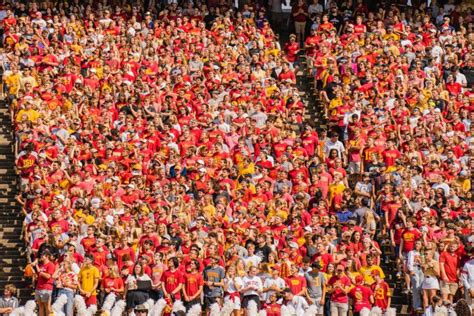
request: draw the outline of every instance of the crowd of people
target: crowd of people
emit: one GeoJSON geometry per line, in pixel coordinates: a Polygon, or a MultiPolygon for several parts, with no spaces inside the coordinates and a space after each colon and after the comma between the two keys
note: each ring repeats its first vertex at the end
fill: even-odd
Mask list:
{"type": "MultiPolygon", "coordinates": [[[[404,294],[410,298],[411,310],[429,316],[454,310],[460,315],[470,315],[474,294],[474,241],[469,144],[473,144],[474,91],[473,6],[452,1],[410,1],[405,5],[343,1],[296,1],[287,17],[281,10],[281,1],[234,2],[149,2],[103,1],[1,1],[3,44],[0,54],[4,98],[9,105],[16,135],[17,170],[21,180],[19,201],[25,214],[24,237],[31,263],[24,271],[34,285],[38,314],[86,315],[96,310],[112,315],[128,314],[249,315],[344,315],[393,314],[391,303],[392,290],[384,279],[391,272],[380,268],[384,262],[397,267],[404,294]],[[306,69],[314,81],[315,96],[306,93],[306,98],[318,98],[328,127],[322,128],[307,120],[308,112],[296,84],[296,74],[306,69]],[[282,46],[275,31],[287,21],[295,34],[282,46]]],[[[0,314],[9,315],[17,303],[0,307],[0,314]]],[[[11,302],[14,286],[9,285],[2,300],[11,302]]]]}

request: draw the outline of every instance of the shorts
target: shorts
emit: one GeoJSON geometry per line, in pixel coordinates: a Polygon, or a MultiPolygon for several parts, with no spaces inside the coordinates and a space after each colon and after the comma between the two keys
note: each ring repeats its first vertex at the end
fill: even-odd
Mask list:
{"type": "Polygon", "coordinates": [[[250,301],[254,301],[256,304],[258,309],[260,309],[260,299],[258,295],[246,295],[248,296],[244,296],[242,300],[242,308],[247,308],[250,301]]]}
{"type": "Polygon", "coordinates": [[[215,303],[218,303],[218,299],[221,297],[210,297],[204,296],[204,307],[206,308],[210,308],[211,305],[215,303]]]}
{"type": "Polygon", "coordinates": [[[84,297],[85,303],[87,307],[91,306],[92,305],[97,305],[97,295],[92,295],[88,298],[84,297]]]}
{"type": "Polygon", "coordinates": [[[184,302],[184,304],[186,308],[187,311],[189,311],[193,306],[199,304],[200,306],[201,302],[201,298],[199,297],[196,298],[190,301],[186,302],[184,302]]]}
{"type": "Polygon", "coordinates": [[[447,282],[441,281],[441,293],[446,295],[450,295],[454,296],[456,293],[458,289],[458,284],[454,282],[447,282]]]}
{"type": "Polygon", "coordinates": [[[50,302],[52,294],[52,290],[36,290],[35,293],[35,300],[41,302],[41,303],[45,303],[50,302]]]}
{"type": "Polygon", "coordinates": [[[304,34],[305,32],[305,30],[306,22],[295,22],[295,33],[300,34],[304,34]]]}

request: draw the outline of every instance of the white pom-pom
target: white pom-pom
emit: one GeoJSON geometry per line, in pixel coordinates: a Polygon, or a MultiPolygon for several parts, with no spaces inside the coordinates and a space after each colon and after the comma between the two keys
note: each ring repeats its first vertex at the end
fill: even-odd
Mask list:
{"type": "Polygon", "coordinates": [[[281,308],[281,316],[291,316],[295,315],[296,311],[295,310],[292,306],[282,305],[281,308]]]}
{"type": "Polygon", "coordinates": [[[369,309],[365,307],[361,309],[359,313],[360,316],[370,316],[371,310],[369,310],[369,309]]]}
{"type": "Polygon", "coordinates": [[[448,316],[448,309],[444,306],[439,306],[437,307],[436,307],[435,311],[434,316],[448,316]]]}
{"type": "Polygon", "coordinates": [[[81,296],[83,295],[75,295],[74,300],[74,305],[78,316],[87,316],[87,308],[83,297],[81,296]]]}
{"type": "Polygon", "coordinates": [[[146,307],[148,311],[148,315],[151,315],[151,309],[153,308],[154,304],[155,303],[153,299],[149,298],[144,304],[146,307]]]}
{"type": "Polygon", "coordinates": [[[182,301],[180,300],[178,300],[174,302],[172,310],[172,313],[177,313],[181,311],[184,312],[186,311],[186,309],[182,301]]]}
{"type": "Polygon", "coordinates": [[[373,307],[371,310],[371,311],[369,315],[372,316],[381,316],[383,315],[383,311],[379,308],[381,307],[373,307]]]}
{"type": "Polygon", "coordinates": [[[385,314],[387,316],[396,316],[396,308],[388,308],[385,314]]]}
{"type": "Polygon", "coordinates": [[[26,315],[24,313],[24,308],[25,310],[24,306],[20,306],[22,307],[18,307],[14,309],[13,310],[11,314],[10,312],[10,316],[22,316],[26,315]]]}
{"type": "Polygon", "coordinates": [[[267,316],[267,313],[265,309],[263,309],[259,311],[258,316],[267,316]]]}
{"type": "Polygon", "coordinates": [[[252,300],[250,301],[249,301],[247,309],[249,315],[257,315],[258,313],[258,307],[256,302],[252,300]]]}
{"type": "Polygon", "coordinates": [[[220,315],[223,316],[230,316],[236,307],[234,302],[230,299],[226,299],[222,308],[220,312],[220,315]]]}
{"type": "Polygon", "coordinates": [[[305,311],[304,315],[307,316],[316,316],[318,314],[318,310],[317,306],[313,305],[312,305],[308,307],[305,311]]]}
{"type": "Polygon", "coordinates": [[[202,309],[200,304],[196,304],[194,305],[193,305],[189,311],[188,310],[187,316],[200,316],[202,312],[202,309]]]}
{"type": "Polygon", "coordinates": [[[64,293],[57,298],[52,306],[52,310],[53,310],[55,316],[61,316],[65,315],[63,311],[64,305],[66,305],[67,301],[67,297],[64,293]]]}
{"type": "Polygon", "coordinates": [[[102,306],[102,311],[104,312],[108,312],[110,315],[110,312],[116,300],[116,294],[114,293],[109,293],[106,297],[102,306]]]}
{"type": "Polygon", "coordinates": [[[112,310],[111,311],[110,315],[113,316],[119,315],[118,316],[122,315],[125,310],[126,306],[126,302],[124,300],[120,300],[116,302],[112,310]]]}
{"type": "Polygon", "coordinates": [[[30,300],[25,304],[24,309],[25,316],[36,316],[35,310],[36,308],[36,302],[34,300],[30,300]]]}
{"type": "Polygon", "coordinates": [[[213,303],[210,307],[210,316],[220,316],[220,313],[221,309],[218,303],[213,303]]]}
{"type": "Polygon", "coordinates": [[[165,300],[163,299],[159,299],[154,305],[149,314],[149,315],[154,316],[158,316],[162,315],[163,311],[167,304],[165,300]]]}
{"type": "Polygon", "coordinates": [[[98,310],[97,305],[93,304],[95,305],[91,305],[87,308],[86,313],[87,316],[94,316],[96,314],[97,310],[98,310]]]}

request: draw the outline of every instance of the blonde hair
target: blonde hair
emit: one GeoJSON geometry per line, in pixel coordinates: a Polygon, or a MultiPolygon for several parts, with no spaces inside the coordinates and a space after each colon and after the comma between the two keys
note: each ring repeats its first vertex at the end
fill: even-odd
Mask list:
{"type": "Polygon", "coordinates": [[[9,291],[12,296],[17,294],[17,289],[15,285],[13,284],[8,284],[5,286],[5,290],[9,291]]]}
{"type": "Polygon", "coordinates": [[[114,278],[119,278],[120,276],[119,272],[118,267],[117,265],[114,265],[110,267],[109,276],[109,277],[114,278]]]}

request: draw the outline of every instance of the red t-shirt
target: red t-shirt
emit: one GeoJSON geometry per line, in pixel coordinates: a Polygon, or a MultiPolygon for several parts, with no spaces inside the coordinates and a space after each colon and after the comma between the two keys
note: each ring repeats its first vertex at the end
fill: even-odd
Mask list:
{"type": "Polygon", "coordinates": [[[421,237],[421,233],[416,229],[405,229],[402,233],[401,238],[404,242],[403,252],[407,253],[412,250],[414,249],[415,241],[419,239],[421,237]]]}
{"type": "Polygon", "coordinates": [[[452,254],[446,251],[445,251],[441,253],[439,260],[440,263],[444,263],[444,268],[449,282],[458,282],[458,271],[460,263],[460,257],[455,253],[452,254]]]}
{"type": "Polygon", "coordinates": [[[388,305],[388,299],[390,295],[390,289],[388,285],[385,281],[384,282],[383,280],[379,283],[374,282],[371,286],[372,290],[374,294],[374,298],[375,302],[374,306],[376,306],[380,308],[384,311],[387,309],[388,305]]]}
{"type": "Polygon", "coordinates": [[[40,275],[38,277],[36,287],[37,290],[53,290],[53,284],[54,280],[52,277],[53,273],[55,272],[56,268],[55,264],[53,262],[49,262],[45,264],[43,264],[38,266],[38,275],[40,272],[44,272],[50,274],[50,278],[47,279],[40,275]]]}
{"type": "Polygon", "coordinates": [[[122,278],[118,277],[118,278],[105,277],[102,281],[102,285],[104,288],[105,289],[112,289],[110,288],[120,289],[124,287],[124,284],[122,278]]]}
{"type": "Polygon", "coordinates": [[[274,304],[269,304],[266,308],[266,315],[269,316],[280,316],[281,314],[281,305],[277,303],[272,303],[274,304]]]}
{"type": "Polygon", "coordinates": [[[397,150],[395,149],[393,150],[386,150],[382,153],[384,162],[385,163],[387,167],[395,165],[396,158],[397,159],[401,157],[401,153],[397,150]]]}
{"type": "Polygon", "coordinates": [[[344,287],[349,287],[351,284],[351,280],[345,275],[341,277],[335,276],[331,277],[328,282],[328,285],[332,286],[336,289],[332,292],[331,299],[332,302],[341,303],[348,303],[348,295],[340,288],[339,287],[346,288],[344,287]],[[335,287],[339,286],[338,288],[335,287]]]}
{"type": "Polygon", "coordinates": [[[306,280],[303,276],[298,276],[300,275],[296,276],[292,276],[288,278],[285,279],[285,281],[290,289],[294,295],[296,295],[302,291],[307,285],[306,280]]]}
{"type": "Polygon", "coordinates": [[[373,294],[372,290],[369,287],[361,285],[355,285],[349,293],[349,295],[353,298],[354,302],[354,311],[356,312],[360,312],[364,307],[370,310],[371,308],[370,298],[373,294]]]}
{"type": "Polygon", "coordinates": [[[81,241],[81,245],[83,246],[85,254],[86,253],[88,253],[95,247],[96,241],[95,237],[84,237],[81,241]]]}
{"type": "Polygon", "coordinates": [[[289,62],[295,62],[297,58],[297,53],[299,49],[299,44],[296,42],[292,43],[288,43],[286,44],[284,49],[286,53],[286,57],[289,62]]]}
{"type": "Polygon", "coordinates": [[[196,294],[201,286],[203,286],[203,279],[202,274],[197,272],[198,273],[185,273],[184,278],[184,285],[188,296],[192,296],[196,294]]]}
{"type": "Polygon", "coordinates": [[[325,272],[329,263],[332,263],[334,260],[332,255],[328,253],[327,253],[320,255],[321,254],[317,254],[312,257],[312,261],[317,261],[319,262],[321,266],[321,270],[325,272]]]}
{"type": "Polygon", "coordinates": [[[114,251],[114,255],[117,260],[117,264],[119,268],[120,269],[121,269],[124,263],[123,261],[123,257],[127,254],[129,254],[131,258],[132,261],[135,262],[135,254],[132,248],[122,249],[124,248],[119,248],[114,251]]]}
{"type": "MultiPolygon", "coordinates": [[[[178,287],[178,286],[184,282],[183,279],[183,274],[178,270],[177,270],[173,272],[170,270],[168,270],[163,273],[161,280],[165,285],[165,288],[168,293],[170,293],[178,287]]],[[[180,299],[180,294],[179,292],[175,294],[175,299],[180,299]]]]}

